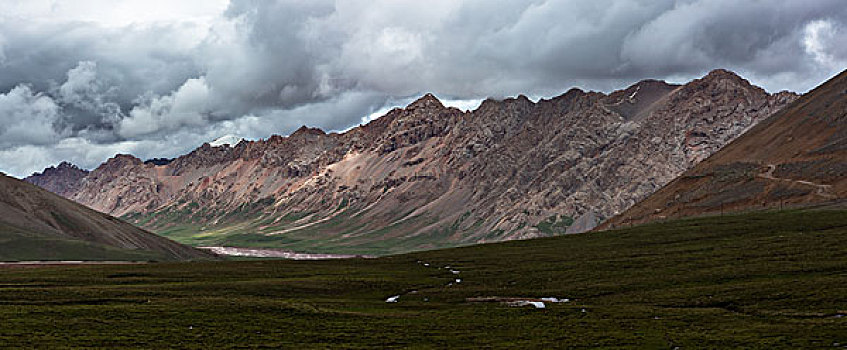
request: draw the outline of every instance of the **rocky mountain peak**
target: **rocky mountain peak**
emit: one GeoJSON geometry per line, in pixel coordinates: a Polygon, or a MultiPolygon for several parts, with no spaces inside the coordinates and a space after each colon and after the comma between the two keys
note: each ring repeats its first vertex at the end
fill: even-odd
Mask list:
{"type": "Polygon", "coordinates": [[[410,104],[406,108],[406,110],[429,109],[444,109],[445,107],[438,98],[436,98],[431,92],[426,94],[410,104]]]}
{"type": "Polygon", "coordinates": [[[578,88],[571,88],[565,93],[558,96],[552,98],[551,101],[562,102],[568,102],[587,95],[586,92],[578,88]]]}
{"type": "Polygon", "coordinates": [[[311,128],[304,125],[299,128],[293,133],[291,135],[292,138],[308,136],[322,136],[327,134],[321,129],[316,127],[311,128]]]}
{"type": "Polygon", "coordinates": [[[745,80],[734,72],[726,69],[718,68],[719,69],[714,69],[707,74],[703,79],[724,78],[729,78],[741,80],[745,80]]]}
{"type": "MultiPolygon", "coordinates": [[[[686,112],[702,116],[717,113],[725,117],[726,113],[719,111],[717,107],[741,103],[745,109],[750,108],[759,109],[764,108],[768,109],[774,103],[770,99],[770,94],[760,87],[753,85],[747,80],[733,72],[722,69],[715,69],[702,78],[694,80],[677,89],[670,97],[673,105],[685,106],[686,112]]],[[[752,110],[748,110],[746,118],[750,118],[752,110]]],[[[753,123],[745,121],[748,126],[753,123]]]]}
{"type": "Polygon", "coordinates": [[[113,157],[109,159],[105,162],[98,168],[105,166],[130,166],[141,165],[145,163],[139,158],[129,154],[118,154],[113,157]]]}
{"type": "MultiPolygon", "coordinates": [[[[734,72],[724,69],[717,69],[710,71],[707,75],[700,79],[693,81],[695,82],[699,82],[702,84],[706,84],[713,85],[722,83],[729,83],[747,88],[754,87],[749,81],[743,78],[734,72]]],[[[761,88],[755,87],[759,89],[761,88]]]]}
{"type": "Polygon", "coordinates": [[[216,147],[206,142],[198,148],[185,155],[176,158],[167,165],[171,170],[173,175],[178,175],[189,169],[194,169],[200,167],[208,167],[228,161],[234,158],[234,153],[236,149],[241,149],[250,142],[240,142],[236,148],[228,147],[216,147]]]}
{"type": "Polygon", "coordinates": [[[118,154],[109,160],[125,162],[139,163],[143,163],[140,159],[130,154],[118,154]]]}
{"type": "Polygon", "coordinates": [[[23,180],[52,192],[63,195],[77,190],[79,182],[83,178],[88,175],[89,172],[78,167],[68,162],[63,161],[58,166],[46,168],[42,173],[35,173],[23,180]]]}
{"type": "Polygon", "coordinates": [[[117,154],[96,168],[93,172],[101,173],[110,171],[116,169],[128,168],[145,164],[142,160],[134,156],[127,154],[117,154]]]}
{"type": "Polygon", "coordinates": [[[511,108],[515,107],[524,108],[529,107],[535,104],[525,95],[521,94],[516,97],[512,97],[501,99],[488,98],[483,101],[478,109],[478,110],[482,111],[489,110],[496,110],[504,108],[511,108]]]}
{"type": "Polygon", "coordinates": [[[64,169],[71,170],[79,170],[85,172],[75,165],[66,161],[62,161],[56,168],[56,169],[60,170],[64,169]]]}

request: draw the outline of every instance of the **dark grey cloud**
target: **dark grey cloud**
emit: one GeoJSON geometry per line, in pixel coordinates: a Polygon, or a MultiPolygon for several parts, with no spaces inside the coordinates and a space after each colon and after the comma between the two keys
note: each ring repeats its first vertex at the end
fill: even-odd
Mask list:
{"type": "Polygon", "coordinates": [[[99,78],[117,88],[115,92],[120,101],[128,105],[136,97],[148,91],[160,93],[168,92],[179,86],[190,74],[196,74],[199,70],[192,48],[193,43],[183,43],[179,33],[182,26],[165,24],[144,26],[129,26],[121,28],[104,28],[96,24],[84,22],[61,22],[61,18],[57,18],[55,23],[36,22],[15,18],[11,19],[0,17],[0,50],[5,58],[0,65],[0,89],[7,90],[21,83],[26,82],[44,91],[53,83],[65,81],[67,72],[85,61],[96,62],[99,78]]]}
{"type": "Polygon", "coordinates": [[[427,91],[471,106],[477,99],[524,94],[539,97],[557,95],[573,86],[608,91],[648,77],[683,82],[715,68],[729,68],[771,91],[785,89],[804,92],[847,67],[847,7],[839,0],[785,0],[763,1],[697,0],[499,1],[280,1],[232,0],[227,9],[205,24],[171,19],[116,25],[46,16],[38,20],[0,16],[0,170],[20,176],[65,159],[90,168],[117,152],[130,152],[143,157],[175,156],[224,135],[254,138],[289,132],[302,124],[343,131],[378,111],[427,91]]]}

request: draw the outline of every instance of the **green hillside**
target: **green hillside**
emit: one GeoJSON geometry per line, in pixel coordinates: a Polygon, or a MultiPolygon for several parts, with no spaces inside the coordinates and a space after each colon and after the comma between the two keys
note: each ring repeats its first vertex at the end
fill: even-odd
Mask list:
{"type": "Polygon", "coordinates": [[[111,260],[134,261],[159,261],[174,260],[166,254],[151,251],[123,249],[74,239],[64,239],[42,235],[18,228],[0,223],[0,261],[70,260],[83,260],[96,261],[111,260]]]}
{"type": "Polygon", "coordinates": [[[123,346],[143,348],[247,348],[258,347],[339,348],[405,347],[420,348],[531,348],[554,347],[627,348],[799,348],[843,346],[847,340],[847,286],[847,210],[769,212],[682,220],[605,232],[441,250],[380,258],[326,261],[244,261],[176,263],[123,266],[56,267],[33,269],[0,268],[0,344],[10,347],[123,346]],[[497,301],[477,302],[491,298],[570,298],[566,303],[546,303],[546,308],[511,307],[497,301]],[[387,297],[401,295],[396,303],[385,303],[387,297]]]}
{"type": "MultiPolygon", "coordinates": [[[[207,227],[187,209],[179,210],[168,208],[151,216],[133,215],[122,218],[180,243],[192,246],[223,246],[273,248],[312,253],[373,255],[378,256],[405,253],[418,250],[448,248],[473,244],[473,240],[462,240],[450,239],[463,231],[459,226],[469,216],[463,215],[451,226],[417,235],[417,231],[439,220],[435,217],[417,216],[383,227],[370,227],[368,217],[362,214],[350,215],[358,210],[351,208],[340,208],[339,213],[327,220],[322,220],[318,217],[311,218],[309,213],[288,214],[281,219],[273,217],[257,220],[252,215],[259,217],[260,213],[238,211],[215,225],[207,227]],[[309,216],[311,220],[304,224],[294,222],[309,216]]],[[[489,238],[494,239],[505,232],[494,232],[489,238]]]]}

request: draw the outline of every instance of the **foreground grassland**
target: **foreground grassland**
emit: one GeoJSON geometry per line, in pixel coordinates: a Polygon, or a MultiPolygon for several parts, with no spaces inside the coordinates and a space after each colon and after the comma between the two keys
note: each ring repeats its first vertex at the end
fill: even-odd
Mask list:
{"type": "Polygon", "coordinates": [[[847,345],[847,301],[847,211],[791,211],[693,219],[605,232],[426,252],[381,258],[332,261],[240,261],[134,265],[0,269],[0,345],[7,347],[93,347],[186,348],[266,347],[327,348],[407,347],[420,348],[466,347],[525,348],[529,347],[760,348],[833,347],[847,345]],[[547,308],[511,307],[496,302],[471,303],[467,297],[570,297],[570,303],[547,304],[547,308]],[[385,298],[402,293],[397,303],[386,303],[385,298]],[[448,266],[461,272],[457,275],[442,267],[448,266]],[[462,283],[447,284],[459,277],[462,283]]]}

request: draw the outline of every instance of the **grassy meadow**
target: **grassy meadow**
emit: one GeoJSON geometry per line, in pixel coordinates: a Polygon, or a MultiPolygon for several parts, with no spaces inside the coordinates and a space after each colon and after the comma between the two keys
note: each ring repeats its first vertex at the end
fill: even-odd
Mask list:
{"type": "Polygon", "coordinates": [[[247,348],[270,347],[311,348],[538,348],[561,347],[613,348],[829,348],[847,345],[847,211],[795,210],[688,219],[602,232],[422,252],[371,259],[315,261],[258,260],[108,266],[0,267],[0,347],[19,348],[107,347],[166,348],[247,348]],[[490,298],[569,298],[568,303],[545,303],[546,308],[515,307],[496,301],[476,302],[490,298]],[[386,303],[387,298],[399,295],[396,303],[386,303]]]}

